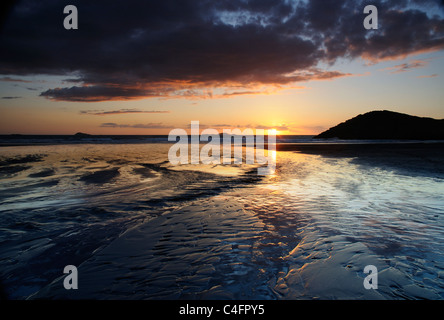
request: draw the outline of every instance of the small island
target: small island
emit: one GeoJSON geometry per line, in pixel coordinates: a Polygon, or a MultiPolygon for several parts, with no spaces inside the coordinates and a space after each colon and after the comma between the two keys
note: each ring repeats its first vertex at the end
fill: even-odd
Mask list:
{"type": "Polygon", "coordinates": [[[314,139],[330,139],[335,138],[349,140],[386,140],[390,139],[403,140],[444,140],[444,119],[437,119],[414,116],[406,114],[384,110],[382,111],[373,111],[359,115],[335,126],[314,137],[314,139]]]}
{"type": "Polygon", "coordinates": [[[91,135],[86,133],[78,132],[73,136],[77,137],[81,137],[79,138],[84,137],[90,137],[91,135]]]}

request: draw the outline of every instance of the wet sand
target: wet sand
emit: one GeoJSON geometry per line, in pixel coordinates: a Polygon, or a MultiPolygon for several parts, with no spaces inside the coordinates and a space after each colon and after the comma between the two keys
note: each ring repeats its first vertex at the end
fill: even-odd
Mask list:
{"type": "Polygon", "coordinates": [[[383,143],[361,143],[357,142],[351,143],[336,143],[324,144],[320,143],[312,144],[279,144],[275,147],[277,151],[297,152],[307,154],[320,155],[324,157],[338,158],[353,158],[353,162],[362,165],[366,165],[372,167],[377,166],[387,168],[408,174],[419,175],[421,174],[435,176],[444,177],[444,142],[423,142],[393,143],[389,142],[383,143]],[[420,167],[417,163],[421,163],[420,167]]]}
{"type": "MultiPolygon", "coordinates": [[[[15,298],[45,299],[396,299],[444,299],[444,196],[442,169],[442,151],[437,144],[414,146],[346,146],[294,145],[278,146],[276,174],[260,178],[248,167],[234,167],[170,166],[165,160],[166,146],[114,146],[59,146],[33,150],[35,154],[48,154],[39,162],[8,164],[4,166],[31,165],[29,169],[11,175],[3,180],[2,216],[5,236],[1,240],[0,262],[8,295],[13,291],[15,298]],[[73,264],[79,267],[79,290],[63,289],[63,265],[73,264]],[[366,290],[363,285],[365,265],[377,266],[379,278],[379,290],[366,290]],[[118,156],[124,152],[128,155],[124,160],[118,156]]],[[[11,160],[32,150],[19,148],[2,158],[11,160]]]]}

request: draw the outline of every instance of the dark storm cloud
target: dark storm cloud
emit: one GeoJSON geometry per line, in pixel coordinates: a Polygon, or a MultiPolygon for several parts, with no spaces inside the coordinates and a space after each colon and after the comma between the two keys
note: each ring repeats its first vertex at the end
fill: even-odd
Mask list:
{"type": "Polygon", "coordinates": [[[71,75],[73,87],[55,88],[42,92],[41,96],[56,100],[83,101],[123,100],[156,97],[215,97],[257,93],[256,88],[261,85],[280,86],[302,81],[331,79],[348,75],[334,70],[319,70],[319,63],[326,62],[333,64],[337,59],[363,57],[370,60],[392,59],[419,52],[444,48],[444,36],[442,1],[381,1],[324,0],[294,1],[263,0],[251,1],[238,0],[204,1],[187,0],[141,1],[71,1],[79,10],[79,30],[67,30],[63,29],[63,2],[47,1],[22,1],[12,11],[1,32],[0,74],[17,76],[34,74],[71,75]],[[375,4],[379,11],[379,30],[366,31],[362,24],[365,16],[362,12],[366,4],[375,4]],[[210,90],[242,86],[245,90],[227,91],[213,95],[210,90]]]}
{"type": "Polygon", "coordinates": [[[50,89],[41,93],[40,95],[46,97],[56,100],[61,100],[83,102],[93,102],[107,100],[129,100],[135,98],[158,97],[164,96],[169,91],[174,90],[168,88],[160,91],[156,91],[148,89],[127,87],[126,85],[120,84],[117,82],[110,84],[104,84],[95,81],[91,78],[88,82],[94,85],[82,86],[78,86],[50,89]]]}

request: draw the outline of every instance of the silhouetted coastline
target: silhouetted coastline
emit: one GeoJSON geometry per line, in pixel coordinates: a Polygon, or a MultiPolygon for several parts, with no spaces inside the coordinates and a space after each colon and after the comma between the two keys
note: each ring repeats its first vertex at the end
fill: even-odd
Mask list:
{"type": "Polygon", "coordinates": [[[390,111],[385,110],[383,111],[373,111],[359,115],[335,126],[314,137],[314,139],[329,139],[333,138],[344,139],[375,139],[382,140],[386,139],[409,140],[444,140],[444,119],[439,120],[430,118],[419,117],[390,111]]]}

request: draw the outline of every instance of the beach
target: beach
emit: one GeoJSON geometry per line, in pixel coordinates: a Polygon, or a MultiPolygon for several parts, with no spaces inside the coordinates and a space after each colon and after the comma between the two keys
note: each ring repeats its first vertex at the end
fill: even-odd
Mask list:
{"type": "Polygon", "coordinates": [[[268,176],[257,176],[255,165],[191,165],[173,166],[167,161],[169,143],[110,143],[88,143],[0,147],[1,201],[0,275],[5,295],[10,299],[283,299],[442,299],[444,294],[444,155],[442,143],[277,143],[276,172],[268,176]],[[65,290],[63,268],[67,265],[78,266],[79,290],[65,290]],[[366,265],[374,265],[378,271],[378,288],[370,291],[363,286],[366,265]]]}

